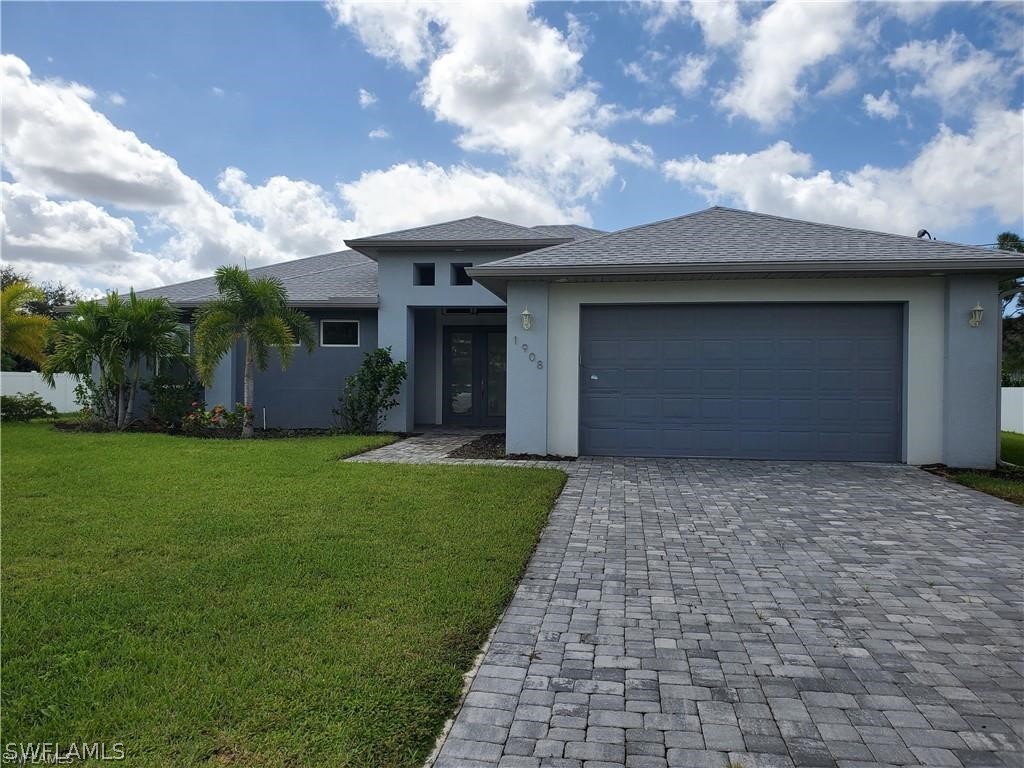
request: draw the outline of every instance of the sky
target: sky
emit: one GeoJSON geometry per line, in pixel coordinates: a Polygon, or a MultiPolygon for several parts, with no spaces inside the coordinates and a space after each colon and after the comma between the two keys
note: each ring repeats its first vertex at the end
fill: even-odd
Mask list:
{"type": "Polygon", "coordinates": [[[327,3],[1,3],[0,8],[3,259],[38,280],[63,281],[90,294],[160,285],[208,275],[221,263],[259,265],[343,249],[345,239],[478,214],[526,225],[573,222],[611,230],[689,213],[716,204],[799,218],[911,235],[924,227],[939,239],[987,245],[1004,229],[1024,231],[1024,4],[787,2],[475,3],[327,3]]]}

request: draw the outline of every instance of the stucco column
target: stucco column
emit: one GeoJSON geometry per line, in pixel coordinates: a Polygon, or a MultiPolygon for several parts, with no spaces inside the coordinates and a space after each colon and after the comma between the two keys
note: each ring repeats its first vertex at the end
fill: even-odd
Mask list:
{"type": "Polygon", "coordinates": [[[946,304],[944,402],[944,463],[952,467],[990,468],[995,465],[999,450],[999,409],[1000,381],[998,345],[1001,308],[998,295],[998,281],[995,276],[951,275],[946,280],[946,304]],[[968,323],[971,309],[980,304],[983,310],[983,320],[979,326],[973,327],[968,323]]]}
{"type": "Polygon", "coordinates": [[[506,410],[506,450],[510,453],[547,454],[548,352],[548,284],[540,282],[510,282],[507,291],[507,334],[508,344],[506,410]],[[521,313],[528,308],[533,318],[530,330],[523,329],[521,313]]]}
{"type": "Polygon", "coordinates": [[[413,309],[403,304],[391,306],[381,305],[378,322],[378,347],[383,348],[391,347],[392,360],[407,362],[407,376],[399,395],[399,404],[387,414],[384,425],[385,431],[404,432],[412,432],[414,427],[414,408],[413,385],[415,379],[414,362],[414,344],[415,334],[413,309]]]}

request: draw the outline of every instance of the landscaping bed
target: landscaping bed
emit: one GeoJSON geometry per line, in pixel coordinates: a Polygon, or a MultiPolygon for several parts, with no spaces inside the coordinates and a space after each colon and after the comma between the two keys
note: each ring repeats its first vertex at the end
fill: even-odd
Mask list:
{"type": "Polygon", "coordinates": [[[123,741],[127,765],[362,766],[420,766],[459,699],[463,675],[512,594],[565,477],[560,471],[479,466],[425,466],[338,462],[338,458],[388,444],[394,437],[338,435],[297,440],[181,441],[162,434],[67,433],[33,423],[4,425],[2,447],[4,621],[0,627],[4,692],[1,726],[5,742],[123,741]]]}
{"type": "Polygon", "coordinates": [[[530,461],[542,460],[547,461],[575,461],[574,457],[551,455],[523,454],[505,454],[505,433],[495,433],[484,435],[464,445],[448,454],[447,458],[517,460],[530,461]]]}

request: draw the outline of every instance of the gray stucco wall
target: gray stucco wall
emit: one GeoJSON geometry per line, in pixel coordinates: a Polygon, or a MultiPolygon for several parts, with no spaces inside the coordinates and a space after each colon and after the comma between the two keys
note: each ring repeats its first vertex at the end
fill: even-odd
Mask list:
{"type": "MultiPolygon", "coordinates": [[[[257,428],[263,425],[263,409],[266,408],[266,424],[268,428],[302,428],[331,426],[334,418],[330,410],[338,406],[338,398],[343,390],[345,379],[359,368],[364,355],[377,347],[377,315],[375,310],[312,310],[307,313],[316,325],[317,345],[311,354],[303,348],[297,348],[287,370],[282,372],[276,352],[271,354],[270,363],[265,371],[256,370],[254,377],[254,412],[257,428]],[[360,321],[359,347],[325,347],[320,345],[320,321],[333,319],[360,321]]],[[[233,374],[234,396],[227,401],[208,400],[208,407],[221,402],[227,407],[243,400],[244,350],[239,343],[233,353],[233,374]]]]}
{"type": "Polygon", "coordinates": [[[944,463],[953,467],[990,468],[994,466],[999,454],[999,326],[1001,309],[998,294],[998,279],[994,276],[953,275],[946,279],[945,369],[944,390],[944,463]],[[971,327],[968,322],[970,310],[978,304],[984,308],[981,326],[971,327]]]}
{"type": "Polygon", "coordinates": [[[547,439],[548,395],[547,388],[548,358],[548,287],[547,283],[513,282],[508,285],[507,302],[508,314],[507,402],[506,449],[509,453],[530,453],[543,455],[547,453],[547,439]],[[522,329],[521,314],[526,307],[534,317],[530,331],[522,329]]]}

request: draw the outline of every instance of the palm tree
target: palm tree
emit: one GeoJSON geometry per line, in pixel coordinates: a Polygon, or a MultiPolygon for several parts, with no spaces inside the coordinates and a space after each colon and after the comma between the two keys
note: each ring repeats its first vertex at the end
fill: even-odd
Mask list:
{"type": "Polygon", "coordinates": [[[254,365],[265,371],[268,364],[270,349],[276,349],[280,357],[282,369],[286,369],[291,360],[296,344],[303,344],[311,354],[314,347],[314,332],[312,324],[306,315],[288,306],[286,290],[278,279],[270,277],[253,278],[244,270],[235,266],[222,266],[216,271],[215,278],[220,296],[203,307],[197,314],[195,335],[197,367],[200,379],[207,387],[211,383],[218,363],[240,339],[245,343],[243,403],[246,407],[241,437],[253,437],[254,365]]]}
{"type": "Polygon", "coordinates": [[[160,361],[187,361],[188,331],[181,325],[177,311],[165,298],[142,298],[131,291],[127,300],[114,291],[103,301],[79,301],[72,312],[54,322],[49,335],[54,347],[42,370],[43,376],[52,384],[56,372],[67,372],[92,383],[96,415],[122,430],[133,422],[135,400],[144,366],[153,371],[160,361]],[[94,365],[99,381],[93,381],[94,365]]]}
{"type": "Polygon", "coordinates": [[[44,299],[40,290],[24,282],[14,282],[3,289],[0,295],[0,346],[4,353],[25,358],[41,366],[46,358],[45,350],[47,329],[50,324],[50,318],[28,313],[28,306],[33,302],[44,299]]]}

